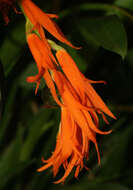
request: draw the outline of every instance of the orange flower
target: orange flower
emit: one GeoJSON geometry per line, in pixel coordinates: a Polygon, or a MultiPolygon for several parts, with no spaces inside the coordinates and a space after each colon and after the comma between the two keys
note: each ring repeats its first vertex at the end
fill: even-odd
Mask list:
{"type": "MultiPolygon", "coordinates": [[[[115,117],[112,113],[107,107],[99,96],[95,91],[90,83],[98,83],[93,81],[86,79],[77,67],[74,61],[64,49],[57,50],[56,56],[60,65],[62,69],[63,73],[57,69],[58,65],[54,57],[51,53],[49,45],[46,41],[40,39],[40,37],[33,33],[27,35],[27,41],[30,49],[35,60],[36,61],[39,73],[35,76],[29,77],[27,79],[28,82],[36,82],[37,84],[36,93],[39,86],[40,80],[43,76],[50,90],[53,97],[57,103],[61,108],[61,119],[60,128],[57,137],[56,147],[51,157],[47,160],[42,159],[45,165],[41,167],[38,171],[42,171],[52,166],[53,166],[53,173],[55,177],[61,165],[63,165],[65,172],[62,178],[54,183],[62,183],[70,173],[73,168],[76,167],[75,173],[75,177],[78,177],[79,172],[81,171],[83,167],[87,168],[84,164],[84,159],[88,159],[89,150],[89,146],[90,142],[94,142],[98,156],[98,161],[100,164],[100,157],[97,144],[96,137],[96,133],[101,134],[108,134],[112,131],[104,132],[99,129],[99,121],[98,114],[102,114],[104,120],[107,122],[105,114],[115,119],[115,117]],[[57,89],[59,93],[61,98],[61,100],[57,94],[57,89]],[[57,64],[53,64],[54,61],[57,64]]],[[[102,81],[98,82],[99,83],[104,82],[102,81]]]]}
{"type": "Polygon", "coordinates": [[[99,129],[99,114],[101,114],[105,122],[108,123],[105,114],[115,119],[115,117],[94,89],[91,84],[94,83],[106,83],[103,81],[93,81],[86,78],[84,76],[79,70],[76,65],[74,61],[66,51],[62,48],[55,48],[56,52],[56,59],[51,50],[52,43],[46,39],[43,29],[44,28],[56,38],[60,41],[70,46],[75,48],[66,38],[52,19],[53,18],[57,18],[57,16],[52,14],[46,14],[40,9],[30,0],[21,0],[21,4],[24,12],[28,18],[27,25],[27,41],[31,52],[37,64],[38,72],[37,76],[31,76],[27,78],[27,82],[36,82],[37,86],[35,92],[36,94],[39,87],[40,81],[42,77],[45,79],[46,83],[49,88],[52,95],[54,99],[61,109],[61,120],[55,149],[51,157],[47,160],[42,160],[44,164],[38,171],[42,171],[52,166],[53,168],[53,174],[55,177],[59,170],[60,166],[64,167],[65,172],[62,178],[54,183],[60,183],[64,182],[66,178],[70,173],[73,168],[76,167],[75,173],[75,177],[78,177],[79,172],[83,169],[83,167],[87,168],[84,164],[84,159],[88,159],[89,149],[90,142],[94,143],[97,152],[98,158],[98,163],[100,163],[100,156],[99,152],[96,138],[96,134],[103,134],[103,135],[111,133],[111,130],[104,132],[99,129]]]}
{"type": "Polygon", "coordinates": [[[52,62],[48,54],[47,53],[47,47],[46,49],[45,45],[39,38],[36,34],[30,34],[28,35],[27,36],[27,41],[32,54],[37,64],[38,69],[39,73],[38,75],[33,77],[29,77],[27,78],[27,82],[36,82],[37,84],[37,85],[35,93],[37,93],[38,87],[39,89],[40,80],[42,77],[44,73],[45,69],[52,68],[53,66],[52,62]]]}
{"type": "MultiPolygon", "coordinates": [[[[61,106],[62,106],[62,104],[59,100],[56,93],[56,89],[53,82],[52,78],[49,72],[49,69],[56,69],[53,63],[49,54],[49,51],[44,41],[40,40],[40,39],[36,34],[32,33],[27,35],[27,41],[31,52],[37,64],[38,69],[39,73],[35,76],[33,76],[27,77],[27,82],[34,83],[32,82],[36,82],[37,86],[35,91],[35,95],[36,94],[39,87],[41,78],[44,77],[45,80],[48,87],[49,87],[52,94],[56,102],[61,106]]],[[[54,57],[53,60],[55,60],[54,57]]]]}
{"type": "MultiPolygon", "coordinates": [[[[111,133],[111,130],[107,132],[102,132],[104,131],[99,130],[99,120],[97,114],[99,108],[93,106],[83,105],[80,97],[77,91],[75,91],[74,87],[60,71],[52,70],[54,80],[56,84],[62,100],[64,107],[61,107],[61,122],[57,138],[57,141],[55,150],[52,155],[48,160],[46,160],[42,159],[45,164],[44,166],[39,169],[38,170],[38,171],[42,171],[46,169],[51,166],[53,166],[53,173],[55,177],[61,165],[63,165],[65,172],[63,177],[54,183],[62,183],[70,173],[72,169],[76,166],[75,177],[77,177],[82,168],[85,167],[83,162],[84,158],[88,159],[89,147],[90,142],[94,143],[97,151],[99,164],[100,162],[100,157],[98,149],[98,147],[96,139],[96,133],[103,134],[107,134],[111,133]]],[[[112,113],[110,111],[110,113],[114,117],[112,113]]]]}
{"type": "MultiPolygon", "coordinates": [[[[40,28],[44,27],[43,28],[45,29],[56,38],[60,41],[74,48],[77,48],[71,44],[66,38],[60,29],[57,25],[52,19],[54,18],[58,18],[58,16],[53,14],[47,14],[45,13],[30,0],[21,0],[21,5],[25,14],[28,18],[32,24],[33,25],[33,29],[38,31],[40,34],[41,38],[43,38],[43,37],[40,32],[40,28]]],[[[27,31],[30,32],[32,31],[27,31]]]]}
{"type": "Polygon", "coordinates": [[[105,119],[104,113],[113,118],[114,120],[115,118],[115,117],[105,104],[98,94],[96,92],[92,86],[91,83],[104,83],[104,81],[94,81],[86,79],[83,75],[79,70],[76,65],[74,61],[66,51],[62,49],[62,50],[57,51],[56,55],[60,65],[63,71],[71,84],[78,94],[78,95],[80,98],[81,103],[85,106],[89,106],[94,108],[97,112],[102,114],[103,118],[105,119]]]}
{"type": "Polygon", "coordinates": [[[51,51],[51,47],[48,42],[45,36],[45,34],[43,28],[45,29],[61,42],[65,43],[70,46],[76,48],[76,47],[71,44],[66,38],[54,21],[53,22],[52,18],[58,18],[58,16],[53,14],[47,14],[45,13],[39,8],[30,0],[21,0],[21,6],[26,16],[27,22],[26,28],[27,34],[27,41],[29,45],[29,47],[35,60],[37,64],[38,70],[39,72],[37,76],[33,77],[28,77],[27,80],[29,82],[36,82],[37,84],[36,90],[35,92],[36,94],[39,87],[41,77],[42,77],[44,77],[48,85],[50,89],[52,94],[55,98],[56,101],[60,106],[61,104],[58,100],[56,93],[55,94],[56,90],[55,88],[51,88],[51,85],[54,86],[52,79],[48,71],[48,69],[56,69],[53,63],[57,66],[57,62],[51,51]],[[48,72],[44,72],[44,68],[46,69],[47,67],[47,71],[48,72]],[[47,77],[45,77],[46,73],[47,73],[47,77]],[[46,80],[48,76],[49,80],[46,80]],[[43,76],[43,73],[45,73],[45,75],[43,76]]]}
{"type": "MultiPolygon", "coordinates": [[[[76,167],[75,174],[76,179],[79,173],[83,168],[87,168],[84,164],[84,159],[88,159],[90,141],[94,144],[97,152],[98,158],[98,163],[100,163],[100,156],[97,143],[96,136],[97,133],[103,135],[110,134],[111,130],[104,132],[99,129],[99,114],[101,114],[105,122],[108,123],[105,114],[115,119],[115,117],[94,89],[91,84],[94,83],[104,83],[104,81],[93,81],[86,78],[84,76],[79,70],[76,65],[74,61],[66,51],[62,48],[55,48],[56,52],[56,57],[52,54],[51,48],[52,44],[46,39],[44,29],[48,31],[52,35],[61,42],[66,44],[74,48],[78,48],[74,46],[69,42],[55,22],[51,19],[59,17],[54,14],[46,14],[39,8],[30,0],[20,0],[21,7],[26,17],[27,22],[26,27],[26,32],[27,42],[31,52],[36,62],[38,70],[38,74],[34,76],[27,77],[27,82],[34,82],[37,84],[35,92],[36,94],[39,87],[41,78],[44,78],[49,89],[54,99],[61,109],[61,120],[59,129],[57,137],[56,146],[54,151],[51,157],[47,160],[42,160],[44,164],[38,171],[42,171],[50,167],[53,167],[53,175],[56,176],[59,170],[60,166],[63,166],[65,171],[63,177],[54,183],[63,183],[74,167],[76,167]],[[59,95],[56,94],[58,90],[59,95]]],[[[9,20],[7,15],[10,7],[11,7],[16,11],[14,4],[16,0],[0,0],[0,10],[7,24],[9,20]]]]}

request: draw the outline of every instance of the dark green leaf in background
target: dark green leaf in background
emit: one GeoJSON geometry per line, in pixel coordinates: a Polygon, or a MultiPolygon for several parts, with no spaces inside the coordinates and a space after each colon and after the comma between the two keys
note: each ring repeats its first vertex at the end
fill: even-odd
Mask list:
{"type": "Polygon", "coordinates": [[[2,116],[5,108],[6,95],[5,82],[5,76],[3,66],[1,62],[0,60],[0,120],[2,116]]]}
{"type": "Polygon", "coordinates": [[[24,132],[23,128],[20,127],[17,132],[16,137],[13,142],[9,145],[7,149],[4,153],[3,156],[0,157],[0,189],[3,189],[5,185],[9,182],[8,181],[15,177],[17,177],[17,175],[21,175],[21,172],[23,172],[25,168],[31,164],[31,162],[26,162],[24,163],[20,162],[20,155],[22,147],[23,132],[24,132]]]}
{"type": "Polygon", "coordinates": [[[98,189],[103,190],[132,190],[129,188],[118,184],[112,183],[108,183],[92,182],[87,182],[87,178],[84,185],[82,185],[68,186],[65,188],[62,189],[64,190],[68,190],[66,189],[75,190],[81,190],[82,187],[84,190],[92,189],[90,190],[100,190],[98,189]]]}
{"type": "Polygon", "coordinates": [[[133,1],[131,0],[116,0],[115,3],[115,4],[124,8],[127,8],[133,11],[133,1]]]}
{"type": "Polygon", "coordinates": [[[13,114],[13,112],[12,112],[15,99],[17,88],[18,87],[16,82],[12,87],[12,90],[11,90],[6,98],[6,103],[4,112],[0,122],[1,126],[0,124],[0,146],[2,145],[1,143],[3,142],[6,131],[7,128],[10,122],[11,118],[13,114]]]}
{"type": "Polygon", "coordinates": [[[94,42],[94,43],[106,49],[114,52],[120,55],[124,59],[127,53],[127,38],[125,30],[123,25],[117,16],[106,16],[108,17],[94,18],[85,18],[80,20],[77,25],[82,34],[87,42],[90,37],[94,42]]]}
{"type": "Polygon", "coordinates": [[[31,155],[32,151],[33,153],[34,148],[38,141],[41,136],[44,135],[44,134],[48,129],[54,125],[54,122],[50,119],[52,112],[53,111],[48,109],[44,109],[38,113],[37,116],[34,117],[29,120],[27,125],[28,129],[28,135],[23,145],[23,147],[21,153],[21,160],[23,160],[24,161],[29,159],[31,155]]]}
{"type": "Polygon", "coordinates": [[[5,75],[7,76],[11,70],[14,65],[15,65],[19,58],[21,50],[22,51],[23,51],[23,47],[26,42],[25,39],[25,26],[23,22],[19,22],[21,23],[15,24],[13,28],[8,31],[8,35],[6,36],[0,49],[0,58],[3,65],[5,71],[5,75]]]}

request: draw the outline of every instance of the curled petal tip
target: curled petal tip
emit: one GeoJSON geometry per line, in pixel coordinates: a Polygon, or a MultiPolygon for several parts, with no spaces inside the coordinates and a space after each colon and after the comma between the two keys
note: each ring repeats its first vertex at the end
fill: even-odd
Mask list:
{"type": "Polygon", "coordinates": [[[47,14],[48,17],[58,19],[60,17],[58,15],[54,14],[47,14]]]}
{"type": "Polygon", "coordinates": [[[39,169],[35,170],[38,172],[41,172],[42,171],[40,167],[39,169]]]}
{"type": "Polygon", "coordinates": [[[82,48],[80,45],[79,47],[72,45],[71,47],[77,50],[83,49],[82,48]]]}
{"type": "Polygon", "coordinates": [[[114,115],[113,114],[113,119],[117,120],[116,116],[114,115]]]}
{"type": "Polygon", "coordinates": [[[52,165],[51,162],[37,169],[37,172],[41,172],[48,168],[52,165]]]}
{"type": "Polygon", "coordinates": [[[111,134],[112,132],[112,130],[110,130],[106,132],[103,133],[106,134],[111,134]]]}

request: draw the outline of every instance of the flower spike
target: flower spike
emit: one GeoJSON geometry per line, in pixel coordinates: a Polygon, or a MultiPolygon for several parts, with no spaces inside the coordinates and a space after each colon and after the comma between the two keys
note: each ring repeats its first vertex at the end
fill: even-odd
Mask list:
{"type": "Polygon", "coordinates": [[[43,166],[36,170],[40,172],[52,167],[53,176],[55,177],[59,171],[60,167],[63,166],[64,170],[63,176],[58,180],[54,182],[55,184],[59,183],[63,183],[74,168],[75,168],[75,175],[76,179],[83,168],[89,169],[84,165],[84,160],[88,160],[89,156],[90,148],[90,144],[93,143],[97,152],[98,162],[100,165],[100,155],[96,138],[97,134],[104,135],[110,134],[113,130],[105,131],[101,131],[99,124],[99,117],[103,116],[102,117],[104,121],[108,124],[107,120],[106,115],[114,119],[116,119],[112,112],[109,109],[101,98],[96,92],[92,85],[95,83],[105,83],[105,81],[93,81],[87,78],[81,73],[76,64],[72,58],[67,52],[66,50],[51,40],[48,40],[45,35],[45,29],[58,40],[74,48],[79,49],[69,42],[57,25],[53,19],[57,19],[59,17],[54,14],[46,14],[30,0],[21,0],[20,3],[26,18],[26,36],[28,45],[34,59],[37,65],[38,73],[36,76],[31,76],[27,77],[27,82],[36,82],[36,88],[35,92],[36,94],[42,77],[45,81],[56,103],[60,106],[61,112],[61,119],[56,141],[55,149],[50,158],[46,160],[42,158],[43,166]]]}

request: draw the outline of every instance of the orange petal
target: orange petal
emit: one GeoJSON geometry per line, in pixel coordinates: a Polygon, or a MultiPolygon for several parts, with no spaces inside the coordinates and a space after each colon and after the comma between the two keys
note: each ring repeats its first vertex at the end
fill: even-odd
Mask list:
{"type": "Polygon", "coordinates": [[[92,111],[96,108],[94,108],[89,106],[85,106],[80,103],[79,100],[78,96],[74,90],[74,89],[71,85],[66,79],[63,74],[59,71],[53,70],[54,79],[59,91],[61,95],[61,97],[64,92],[64,87],[65,89],[68,93],[69,99],[74,102],[75,102],[75,103],[77,107],[78,108],[83,109],[89,111],[93,110],[92,111]]]}
{"type": "Polygon", "coordinates": [[[74,61],[68,53],[64,50],[59,50],[58,52],[57,50],[56,56],[63,71],[66,75],[68,79],[72,84],[72,85],[77,91],[81,91],[82,96],[84,96],[83,92],[84,90],[84,81],[81,75],[79,70],[74,61]]]}
{"type": "Polygon", "coordinates": [[[53,54],[52,55],[51,47],[48,42],[48,40],[47,40],[43,29],[41,25],[38,25],[36,26],[40,36],[41,40],[43,44],[43,48],[42,47],[40,50],[42,53],[43,55],[44,50],[43,49],[44,48],[46,52],[46,53],[56,65],[58,65],[56,60],[53,54]]]}
{"type": "Polygon", "coordinates": [[[41,67],[45,68],[49,68],[51,69],[55,68],[48,54],[48,50],[44,43],[44,41],[40,40],[40,39],[36,34],[32,33],[32,34],[27,35],[27,40],[29,47],[36,62],[39,70],[40,68],[41,70],[41,67]]]}
{"type": "Polygon", "coordinates": [[[46,70],[41,70],[40,73],[36,74],[38,75],[27,77],[27,82],[31,83],[35,82],[40,81],[40,80],[42,77],[45,71],[46,70]]]}
{"type": "Polygon", "coordinates": [[[30,21],[33,25],[34,26],[36,26],[38,22],[37,21],[33,13],[30,8],[29,6],[28,8],[28,4],[29,0],[21,0],[21,5],[26,16],[30,21]]]}
{"type": "Polygon", "coordinates": [[[32,23],[33,25],[37,25],[35,24],[38,23],[41,25],[50,33],[56,38],[60,41],[74,48],[78,48],[74,46],[67,40],[67,39],[62,32],[55,22],[45,13],[30,0],[26,1],[28,0],[22,0],[22,6],[24,10],[25,13],[29,19],[32,23]]]}
{"type": "Polygon", "coordinates": [[[40,84],[40,81],[45,71],[45,70],[42,69],[36,76],[33,76],[27,77],[27,82],[32,83],[36,82],[35,83],[37,84],[35,92],[36,95],[40,84]]]}
{"type": "Polygon", "coordinates": [[[111,130],[110,130],[106,132],[104,132],[98,129],[92,120],[92,119],[89,113],[88,112],[83,110],[82,112],[83,112],[85,116],[88,123],[88,125],[94,132],[105,135],[108,134],[109,134],[113,131],[111,130]]]}
{"type": "Polygon", "coordinates": [[[44,76],[43,76],[46,82],[46,83],[50,90],[52,95],[58,105],[59,104],[60,106],[64,106],[58,98],[56,91],[56,89],[53,81],[48,71],[47,70],[44,74],[44,76]]]}
{"type": "Polygon", "coordinates": [[[100,155],[97,143],[96,139],[95,134],[92,130],[91,132],[91,129],[88,129],[88,134],[87,132],[88,140],[89,140],[93,142],[95,146],[97,152],[98,160],[99,165],[100,163],[100,155]]]}
{"type": "Polygon", "coordinates": [[[55,18],[58,19],[60,17],[58,15],[54,14],[47,14],[47,16],[51,18],[55,18]]]}
{"type": "Polygon", "coordinates": [[[77,156],[74,155],[74,157],[73,155],[68,165],[64,175],[62,178],[55,182],[53,183],[57,184],[59,183],[63,183],[66,178],[70,173],[74,166],[77,160],[77,156]]]}
{"type": "Polygon", "coordinates": [[[36,45],[35,40],[37,37],[35,34],[29,34],[28,36],[27,34],[27,39],[28,45],[33,56],[37,64],[37,65],[39,72],[40,72],[42,68],[41,64],[42,62],[42,58],[40,50],[38,49],[36,45]]]}
{"type": "Polygon", "coordinates": [[[75,178],[77,178],[80,171],[80,165],[78,165],[76,169],[75,173],[74,177],[75,175],[75,178]]]}
{"type": "Polygon", "coordinates": [[[52,162],[49,162],[49,163],[45,165],[38,169],[36,170],[39,172],[43,171],[50,167],[51,165],[52,167],[52,162]]]}
{"type": "Polygon", "coordinates": [[[96,92],[91,85],[92,84],[88,84],[88,86],[87,84],[85,88],[86,92],[86,93],[91,100],[92,104],[96,107],[99,108],[102,112],[106,113],[106,114],[114,119],[116,119],[116,118],[105,104],[101,98],[96,92]]]}

